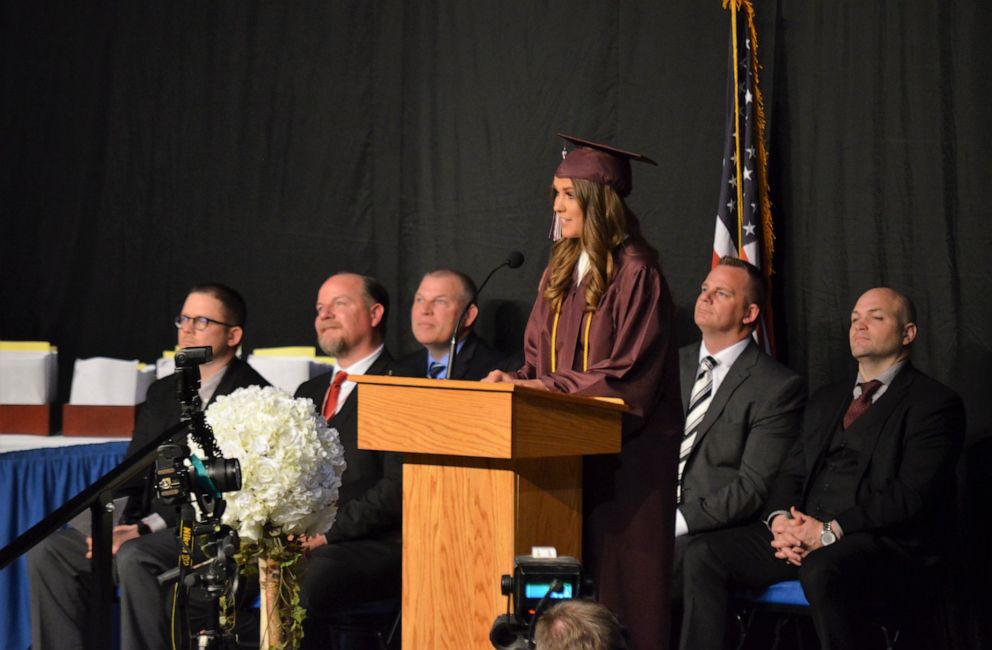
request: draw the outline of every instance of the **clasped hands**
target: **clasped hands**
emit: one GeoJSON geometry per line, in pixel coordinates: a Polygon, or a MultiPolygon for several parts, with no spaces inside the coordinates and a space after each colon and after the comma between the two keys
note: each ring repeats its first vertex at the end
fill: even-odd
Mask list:
{"type": "Polygon", "coordinates": [[[795,566],[801,566],[802,562],[807,555],[821,547],[821,535],[824,523],[799,511],[793,505],[790,509],[791,518],[783,514],[775,517],[770,524],[770,529],[773,535],[771,545],[775,550],[775,557],[781,559],[795,566]]]}

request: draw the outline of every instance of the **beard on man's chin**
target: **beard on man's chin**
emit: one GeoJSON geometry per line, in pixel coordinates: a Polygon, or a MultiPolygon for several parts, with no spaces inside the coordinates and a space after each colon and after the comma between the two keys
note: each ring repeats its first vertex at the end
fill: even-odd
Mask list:
{"type": "Polygon", "coordinates": [[[319,341],[320,348],[327,356],[338,357],[345,355],[351,348],[343,338],[339,338],[328,342],[319,341]]]}

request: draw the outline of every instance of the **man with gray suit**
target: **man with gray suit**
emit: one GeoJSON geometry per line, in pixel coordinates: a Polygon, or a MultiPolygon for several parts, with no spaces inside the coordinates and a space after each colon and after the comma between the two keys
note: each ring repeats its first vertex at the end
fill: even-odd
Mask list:
{"type": "Polygon", "coordinates": [[[681,649],[724,648],[726,615],[733,589],[762,589],[779,581],[798,580],[810,605],[810,613],[822,650],[844,650],[877,646],[877,629],[866,615],[874,604],[893,609],[908,622],[932,623],[943,581],[941,576],[954,542],[955,471],[967,423],[961,398],[952,390],[913,367],[909,353],[917,334],[915,306],[907,296],[883,286],[865,291],[850,313],[849,347],[858,367],[855,382],[848,376],[815,392],[806,406],[797,439],[773,482],[760,520],[745,526],[698,537],[686,548],[684,602],[681,649]]]}
{"type": "Polygon", "coordinates": [[[679,455],[674,561],[674,598],[681,601],[683,581],[682,560],[685,547],[696,535],[750,522],[760,515],[771,483],[795,437],[806,395],[802,378],[761,351],[752,336],[767,295],[765,281],[759,269],[744,260],[724,256],[703,283],[695,305],[694,318],[704,340],[680,349],[681,388],[686,419],[679,455]]]}

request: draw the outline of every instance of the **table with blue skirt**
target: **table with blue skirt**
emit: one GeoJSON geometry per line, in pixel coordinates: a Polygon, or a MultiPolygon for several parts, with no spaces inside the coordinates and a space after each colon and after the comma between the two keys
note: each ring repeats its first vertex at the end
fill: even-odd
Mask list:
{"type": "MultiPolygon", "coordinates": [[[[128,445],[128,440],[116,439],[110,442],[100,439],[25,436],[0,434],[0,496],[8,504],[0,513],[0,547],[5,546],[119,464],[123,458],[128,445]]],[[[25,650],[31,646],[29,586],[26,557],[22,556],[0,573],[0,650],[25,650]]]]}

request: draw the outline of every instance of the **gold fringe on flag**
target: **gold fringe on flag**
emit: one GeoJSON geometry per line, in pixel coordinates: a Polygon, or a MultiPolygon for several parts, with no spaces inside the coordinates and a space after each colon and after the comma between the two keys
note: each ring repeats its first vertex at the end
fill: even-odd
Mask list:
{"type": "MultiPolygon", "coordinates": [[[[736,12],[742,8],[746,16],[749,35],[752,43],[752,55],[749,62],[754,80],[754,94],[757,136],[758,170],[758,194],[762,224],[761,263],[763,273],[770,278],[773,272],[772,261],[774,250],[774,235],[769,186],[767,172],[768,154],[765,142],[766,119],[763,102],[763,96],[760,90],[758,55],[758,41],[757,32],[754,22],[754,8],[751,0],[723,0],[722,8],[731,10],[732,22],[736,24],[736,12]]],[[[736,29],[734,59],[737,60],[736,41],[736,29]]]]}

